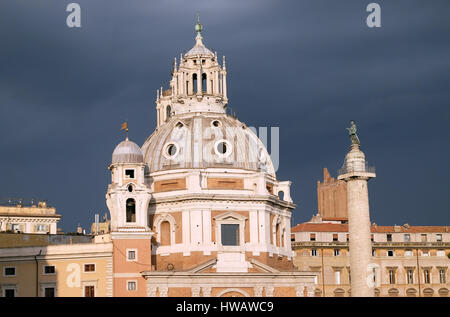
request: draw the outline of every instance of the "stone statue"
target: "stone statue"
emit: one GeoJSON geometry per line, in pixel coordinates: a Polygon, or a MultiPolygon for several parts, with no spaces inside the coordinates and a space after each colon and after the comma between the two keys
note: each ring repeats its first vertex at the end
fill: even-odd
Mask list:
{"type": "Polygon", "coordinates": [[[352,142],[352,144],[358,144],[359,146],[360,142],[359,139],[356,133],[357,129],[355,122],[356,121],[351,120],[350,123],[351,124],[350,128],[347,128],[347,129],[349,132],[350,138],[352,142]]]}

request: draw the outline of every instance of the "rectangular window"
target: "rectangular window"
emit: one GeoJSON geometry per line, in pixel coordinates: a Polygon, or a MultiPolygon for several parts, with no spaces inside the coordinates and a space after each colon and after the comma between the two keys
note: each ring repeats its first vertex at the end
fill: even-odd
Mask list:
{"type": "Polygon", "coordinates": [[[46,287],[44,290],[44,296],[47,297],[55,297],[55,288],[51,287],[46,287]]]}
{"type": "Polygon", "coordinates": [[[136,281],[128,281],[127,286],[127,290],[130,291],[135,291],[136,289],[136,281]]]}
{"type": "Polygon", "coordinates": [[[340,276],[340,271],[335,271],[335,283],[338,285],[342,284],[341,283],[340,276]]]}
{"type": "Polygon", "coordinates": [[[414,277],[413,270],[409,270],[411,269],[407,270],[407,280],[408,284],[414,284],[414,277]]]}
{"type": "Polygon", "coordinates": [[[136,260],[136,251],[134,250],[129,250],[128,253],[128,260],[136,260]]]}
{"type": "Polygon", "coordinates": [[[430,271],[427,269],[425,269],[424,272],[424,280],[425,284],[429,284],[430,282],[431,277],[430,276],[430,271]]]}
{"type": "Polygon", "coordinates": [[[340,249],[334,249],[334,256],[339,256],[340,254],[340,249]]]}
{"type": "Polygon", "coordinates": [[[4,296],[7,297],[15,297],[15,289],[5,289],[4,292],[4,296]]]}
{"type": "Polygon", "coordinates": [[[95,264],[85,264],[84,267],[84,272],[95,272],[95,264]]]}
{"type": "Polygon", "coordinates": [[[394,251],[392,250],[388,250],[387,254],[389,254],[387,255],[391,257],[394,256],[394,251]]]}
{"type": "Polygon", "coordinates": [[[333,241],[338,241],[338,234],[333,234],[333,241]]]}
{"type": "Polygon", "coordinates": [[[316,241],[316,234],[312,233],[310,235],[310,241],[316,241]]]}
{"type": "Polygon", "coordinates": [[[392,269],[390,269],[389,272],[389,283],[391,284],[395,284],[395,271],[392,269]]]}
{"type": "Polygon", "coordinates": [[[4,276],[15,276],[16,274],[16,268],[14,267],[5,267],[4,270],[4,276]]]}
{"type": "Polygon", "coordinates": [[[406,250],[405,252],[405,256],[413,256],[412,251],[413,250],[406,250]]]}
{"type": "Polygon", "coordinates": [[[372,249],[372,256],[376,256],[376,252],[375,249],[372,249]]]}
{"type": "Polygon", "coordinates": [[[311,252],[311,256],[317,256],[317,250],[316,249],[312,249],[311,252]]]}
{"type": "Polygon", "coordinates": [[[44,266],[44,274],[55,274],[55,266],[44,266]]]}
{"type": "Polygon", "coordinates": [[[371,241],[374,242],[374,236],[375,235],[371,234],[371,241]]]}
{"type": "Polygon", "coordinates": [[[86,297],[95,297],[95,287],[93,286],[85,286],[84,291],[85,298],[86,297]]]}
{"type": "Polygon", "coordinates": [[[346,234],[346,241],[349,242],[349,234],[346,234]]]}
{"type": "Polygon", "coordinates": [[[422,250],[422,256],[429,256],[429,250],[422,250]]]}
{"type": "Polygon", "coordinates": [[[443,250],[438,250],[437,252],[437,256],[441,256],[439,257],[445,256],[445,251],[443,250]]]}
{"type": "Polygon", "coordinates": [[[125,172],[125,178],[132,179],[136,178],[135,177],[134,174],[134,169],[126,169],[125,172]]]}
{"type": "Polygon", "coordinates": [[[427,242],[427,234],[421,234],[421,242],[427,242]]]}
{"type": "Polygon", "coordinates": [[[445,269],[440,269],[439,271],[440,283],[442,284],[446,284],[446,273],[445,269]]]}
{"type": "Polygon", "coordinates": [[[438,242],[442,242],[442,234],[436,234],[436,241],[438,242]]]}
{"type": "Polygon", "coordinates": [[[49,226],[45,224],[38,224],[34,225],[34,231],[37,232],[48,232],[49,230],[49,226]]]}
{"type": "Polygon", "coordinates": [[[387,234],[387,242],[392,242],[392,234],[387,234]]]}
{"type": "Polygon", "coordinates": [[[404,242],[410,242],[410,234],[405,234],[404,237],[404,242]]]}
{"type": "Polygon", "coordinates": [[[227,246],[238,246],[239,244],[239,224],[222,224],[221,227],[221,239],[222,245],[227,246]]]}

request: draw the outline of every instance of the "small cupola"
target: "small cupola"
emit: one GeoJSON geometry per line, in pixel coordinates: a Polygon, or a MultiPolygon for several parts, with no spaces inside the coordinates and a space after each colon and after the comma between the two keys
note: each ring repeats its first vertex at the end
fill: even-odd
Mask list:
{"type": "Polygon", "coordinates": [[[112,164],[116,164],[127,163],[131,164],[144,163],[143,154],[139,146],[135,143],[131,141],[126,136],[126,139],[117,145],[112,155],[112,164]]]}

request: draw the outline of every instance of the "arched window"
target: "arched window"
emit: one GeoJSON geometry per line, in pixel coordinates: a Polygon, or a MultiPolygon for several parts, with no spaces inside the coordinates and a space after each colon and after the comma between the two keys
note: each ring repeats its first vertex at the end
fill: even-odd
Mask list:
{"type": "Polygon", "coordinates": [[[197,75],[198,74],[194,73],[192,78],[193,78],[192,94],[195,94],[198,88],[197,85],[197,75]]]}
{"type": "Polygon", "coordinates": [[[135,200],[131,198],[126,200],[126,222],[136,222],[136,213],[135,200]]]}
{"type": "Polygon", "coordinates": [[[168,106],[166,108],[166,119],[169,119],[171,116],[171,108],[172,107],[168,106]]]}
{"type": "Polygon", "coordinates": [[[202,90],[203,92],[207,92],[207,75],[208,74],[204,73],[202,75],[202,90]]]}
{"type": "Polygon", "coordinates": [[[168,221],[163,221],[160,225],[160,245],[163,246],[171,245],[171,241],[170,224],[168,221]]]}

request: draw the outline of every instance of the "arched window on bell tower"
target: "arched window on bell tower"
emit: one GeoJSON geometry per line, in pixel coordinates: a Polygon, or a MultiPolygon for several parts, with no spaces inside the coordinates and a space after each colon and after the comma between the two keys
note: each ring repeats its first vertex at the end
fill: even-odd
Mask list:
{"type": "Polygon", "coordinates": [[[207,77],[206,73],[203,73],[202,76],[202,92],[205,93],[207,92],[207,77]]]}
{"type": "Polygon", "coordinates": [[[126,222],[136,222],[136,204],[134,199],[130,198],[126,200],[126,222]]]}
{"type": "Polygon", "coordinates": [[[195,94],[196,90],[198,86],[197,85],[197,75],[198,74],[194,73],[192,79],[193,77],[193,81],[192,90],[191,94],[195,94]]]}

